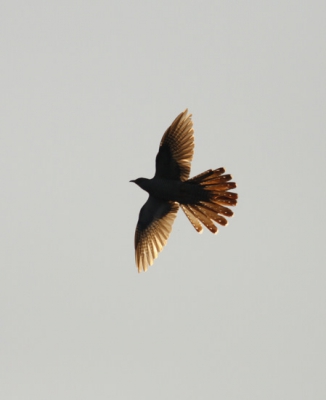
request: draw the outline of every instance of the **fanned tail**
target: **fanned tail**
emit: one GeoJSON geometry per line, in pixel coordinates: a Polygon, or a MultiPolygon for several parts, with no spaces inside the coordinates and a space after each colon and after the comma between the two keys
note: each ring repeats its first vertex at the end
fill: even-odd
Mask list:
{"type": "Polygon", "coordinates": [[[236,183],[231,181],[233,177],[229,174],[224,174],[225,172],[224,168],[220,168],[215,170],[208,170],[188,180],[186,182],[199,185],[200,193],[202,193],[202,198],[194,203],[188,204],[181,204],[181,207],[197,232],[201,233],[203,229],[201,223],[209,229],[213,233],[215,234],[219,231],[214,222],[224,226],[225,226],[229,223],[225,217],[231,217],[233,213],[227,206],[235,206],[237,203],[238,194],[228,191],[235,188],[236,188],[236,183]]]}

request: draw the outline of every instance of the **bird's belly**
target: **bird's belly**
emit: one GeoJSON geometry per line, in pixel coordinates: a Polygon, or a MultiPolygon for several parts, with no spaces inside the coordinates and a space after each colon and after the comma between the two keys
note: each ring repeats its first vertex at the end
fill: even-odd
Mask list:
{"type": "Polygon", "coordinates": [[[168,201],[173,201],[177,202],[181,204],[194,204],[201,200],[204,200],[205,194],[203,190],[199,185],[185,182],[169,180],[165,180],[157,180],[153,186],[150,194],[160,199],[168,201]]]}
{"type": "Polygon", "coordinates": [[[167,201],[175,201],[179,202],[180,198],[181,190],[181,186],[182,182],[181,181],[177,181],[161,179],[156,179],[151,186],[149,193],[157,198],[167,201]]]}

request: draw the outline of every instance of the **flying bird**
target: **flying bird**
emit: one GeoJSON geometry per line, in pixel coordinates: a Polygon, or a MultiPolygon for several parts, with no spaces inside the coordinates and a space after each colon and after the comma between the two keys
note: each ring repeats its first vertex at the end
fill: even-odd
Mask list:
{"type": "Polygon", "coordinates": [[[156,173],[152,179],[142,178],[130,180],[149,193],[148,199],[140,211],[135,233],[135,256],[138,272],[146,271],[156,258],[165,245],[170,234],[174,220],[180,206],[191,223],[198,233],[203,232],[202,224],[215,234],[219,231],[214,222],[225,226],[228,222],[225,217],[230,217],[234,214],[227,206],[236,206],[238,194],[228,191],[236,187],[236,183],[231,181],[233,176],[226,174],[224,168],[210,169],[190,179],[189,177],[194,148],[194,131],[191,116],[187,109],[178,115],[161,139],[159,151],[156,157],[156,173]]]}

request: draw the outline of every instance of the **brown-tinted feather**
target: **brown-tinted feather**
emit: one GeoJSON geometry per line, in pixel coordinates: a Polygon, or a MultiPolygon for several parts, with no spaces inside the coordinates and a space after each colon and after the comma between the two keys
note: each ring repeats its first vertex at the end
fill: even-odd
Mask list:
{"type": "MultiPolygon", "coordinates": [[[[220,224],[221,225],[225,226],[229,223],[228,222],[225,217],[221,215],[217,212],[219,211],[213,210],[213,209],[206,206],[204,205],[206,204],[201,204],[203,211],[206,215],[214,221],[220,224]]],[[[231,215],[227,215],[230,217],[234,213],[230,210],[229,210],[231,215]]]]}
{"type": "Polygon", "coordinates": [[[198,233],[202,233],[203,229],[201,224],[197,217],[194,215],[189,205],[182,205],[181,203],[181,207],[187,217],[191,223],[198,233]]]}
{"type": "MultiPolygon", "coordinates": [[[[148,266],[152,265],[154,261],[165,245],[171,232],[173,223],[179,208],[178,203],[170,202],[169,205],[169,210],[165,215],[161,216],[159,215],[151,217],[149,221],[141,224],[141,216],[136,228],[135,237],[135,256],[138,272],[147,271],[148,266]]],[[[145,203],[145,207],[147,203],[145,203]]]]}
{"type": "Polygon", "coordinates": [[[183,205],[182,208],[188,218],[197,231],[199,231],[200,222],[208,228],[213,233],[217,233],[218,230],[214,223],[215,222],[221,225],[225,226],[228,222],[225,216],[230,217],[234,214],[230,209],[224,206],[235,206],[237,203],[238,194],[228,191],[236,187],[235,182],[229,182],[232,178],[232,176],[228,174],[223,175],[225,171],[223,167],[218,169],[206,171],[188,180],[187,182],[192,182],[199,185],[206,192],[204,193],[206,198],[196,204],[183,205]],[[195,218],[197,222],[195,226],[193,222],[195,218]]]}
{"type": "Polygon", "coordinates": [[[198,205],[191,205],[189,207],[193,214],[194,215],[199,219],[201,223],[203,223],[206,228],[210,230],[214,234],[218,232],[218,229],[212,221],[208,213],[203,208],[198,205]]]}
{"type": "Polygon", "coordinates": [[[208,186],[213,185],[224,183],[229,181],[233,178],[232,177],[229,173],[228,175],[224,175],[205,180],[205,184],[210,185],[208,186]]]}
{"type": "MultiPolygon", "coordinates": [[[[167,147],[169,152],[170,152],[173,160],[177,165],[178,171],[178,179],[185,181],[189,177],[194,150],[194,134],[193,125],[191,117],[193,115],[189,114],[187,109],[182,113],[178,115],[178,116],[164,134],[160,143],[160,148],[158,156],[159,158],[161,156],[160,152],[162,151],[163,147],[167,147]]],[[[161,166],[159,161],[157,164],[157,174],[160,176],[164,175],[165,170],[171,166],[161,166]]],[[[172,177],[167,176],[165,177],[171,179],[172,177]]],[[[176,178],[174,175],[173,179],[176,178]]]]}

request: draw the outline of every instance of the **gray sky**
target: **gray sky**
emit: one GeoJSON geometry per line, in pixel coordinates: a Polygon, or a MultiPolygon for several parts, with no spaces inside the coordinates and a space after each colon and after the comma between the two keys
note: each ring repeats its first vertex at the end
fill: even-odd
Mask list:
{"type": "Polygon", "coordinates": [[[326,317],[325,194],[326,106],[325,1],[155,1],[122,2],[114,1],[73,2],[69,1],[11,1],[2,6],[0,21],[1,70],[0,167],[1,188],[0,205],[0,398],[12,400],[75,399],[123,399],[324,400],[326,396],[326,317]],[[206,230],[199,236],[180,210],[167,245],[148,272],[138,275],[134,261],[133,237],[139,211],[148,195],[128,180],[153,176],[155,157],[163,133],[176,116],[187,107],[193,115],[196,148],[191,175],[224,166],[238,184],[239,203],[227,228],[221,228],[217,237],[206,230]]]}

